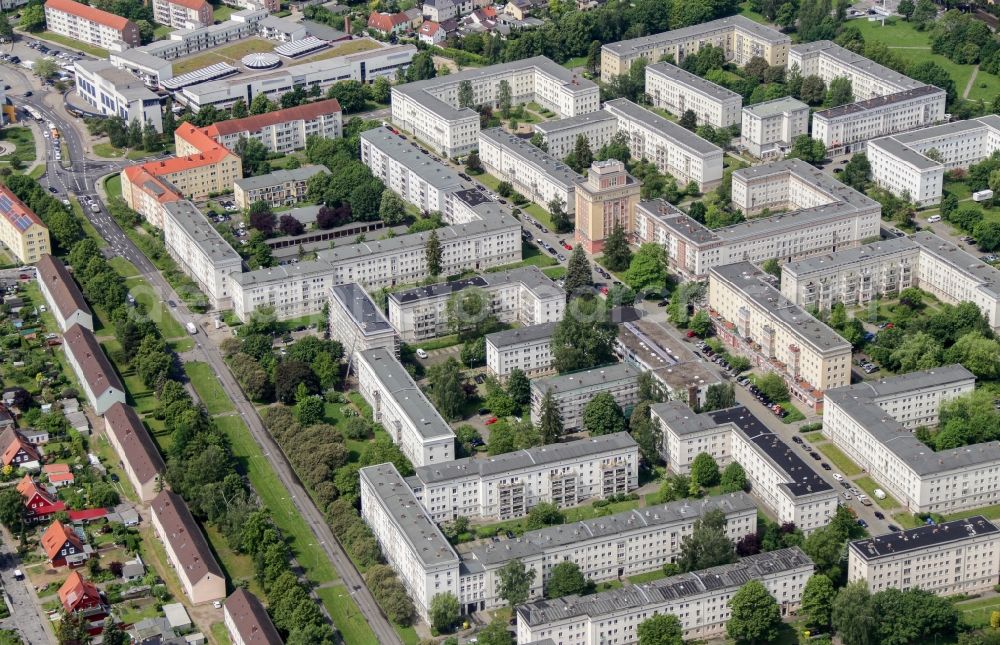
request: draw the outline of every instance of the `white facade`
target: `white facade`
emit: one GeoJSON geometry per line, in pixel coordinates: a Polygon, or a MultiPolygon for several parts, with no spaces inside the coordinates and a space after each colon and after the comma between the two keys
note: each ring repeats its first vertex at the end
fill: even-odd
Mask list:
{"type": "Polygon", "coordinates": [[[647,65],[645,72],[645,91],[653,105],[681,118],[688,109],[695,113],[698,125],[710,125],[717,128],[723,128],[740,123],[742,98],[739,94],[697,76],[669,63],[664,62],[647,65]]]}
{"type": "Polygon", "coordinates": [[[531,421],[536,425],[540,422],[542,401],[547,392],[551,392],[557,404],[564,429],[569,431],[583,427],[583,413],[587,403],[596,395],[605,392],[610,393],[621,408],[625,409],[638,403],[638,382],[639,370],[626,363],[616,363],[601,367],[544,378],[536,379],[531,382],[531,421]]]}
{"type": "Polygon", "coordinates": [[[135,120],[142,124],[152,124],[156,131],[162,133],[162,109],[159,96],[146,87],[140,80],[128,72],[118,69],[105,60],[85,60],[74,62],[76,93],[89,103],[101,114],[120,117],[128,124],[135,120]]]}
{"type": "Polygon", "coordinates": [[[896,238],[873,243],[835,255],[821,256],[787,264],[782,269],[782,294],[800,305],[830,309],[835,302],[843,302],[848,305],[863,305],[882,295],[900,292],[911,286],[919,287],[950,304],[973,302],[978,306],[994,329],[1000,328],[1000,294],[995,285],[1000,283],[1000,270],[980,261],[955,245],[927,231],[922,231],[908,238],[896,238]]]}
{"type": "Polygon", "coordinates": [[[382,348],[394,356],[399,354],[399,336],[391,326],[370,296],[356,282],[332,286],[329,292],[329,336],[342,344],[346,356],[351,357],[357,352],[378,348],[382,348]]]}
{"type": "Polygon", "coordinates": [[[1000,148],[1000,116],[988,115],[979,118],[945,124],[875,140],[869,144],[868,153],[874,182],[896,195],[920,206],[934,205],[941,200],[944,175],[948,171],[968,167],[985,159],[1000,148]],[[936,151],[939,162],[926,155],[930,151],[936,151]]]}
{"type": "Polygon", "coordinates": [[[297,150],[304,150],[309,137],[315,136],[326,139],[334,139],[342,137],[342,113],[339,103],[335,98],[320,101],[260,115],[251,116],[241,119],[232,119],[219,122],[205,128],[206,134],[228,149],[235,149],[240,139],[255,139],[271,152],[284,154],[297,150]]]}
{"type": "Polygon", "coordinates": [[[115,403],[126,403],[126,392],[119,378],[92,331],[77,324],[66,330],[63,337],[64,342],[63,347],[66,359],[77,378],[87,399],[97,415],[103,415],[115,403]]]}
{"type": "Polygon", "coordinates": [[[465,81],[471,82],[473,93],[472,105],[497,105],[501,81],[510,87],[512,104],[534,102],[564,118],[599,110],[600,104],[597,84],[576,75],[546,58],[540,56],[514,62],[467,70],[427,80],[392,87],[392,120],[395,125],[410,132],[441,154],[452,158],[469,152],[478,146],[479,115],[473,108],[459,106],[459,86],[465,81]]]}
{"type": "Polygon", "coordinates": [[[445,463],[454,460],[454,432],[418,387],[395,356],[384,348],[380,347],[356,353],[358,390],[371,406],[375,423],[381,424],[414,466],[445,463]]]}
{"type": "Polygon", "coordinates": [[[154,19],[158,24],[165,25],[178,29],[196,29],[213,25],[213,7],[205,0],[152,0],[150,4],[153,9],[154,19]]]}
{"type": "Polygon", "coordinates": [[[760,158],[770,158],[783,155],[793,144],[797,137],[808,133],[810,111],[808,105],[789,96],[754,105],[744,107],[742,111],[741,134],[741,144],[754,156],[760,158]]]}
{"type": "Polygon", "coordinates": [[[515,190],[548,211],[550,201],[556,200],[562,203],[564,212],[572,215],[575,211],[576,198],[575,193],[577,184],[584,178],[562,162],[524,140],[497,127],[479,132],[478,154],[486,171],[503,181],[509,182],[515,190]]]}
{"type": "Polygon", "coordinates": [[[797,546],[745,557],[736,563],[674,576],[644,584],[585,596],[570,596],[517,607],[517,642],[522,643],[549,643],[555,645],[603,645],[607,643],[634,644],[639,642],[637,632],[639,624],[658,614],[675,615],[680,620],[684,638],[699,642],[724,638],[731,613],[728,601],[749,579],[761,582],[777,603],[782,615],[792,614],[800,606],[805,584],[813,574],[814,564],[797,546]]]}
{"type": "Polygon", "coordinates": [[[876,63],[828,40],[822,40],[793,46],[789,49],[787,66],[789,70],[797,67],[802,77],[817,75],[828,85],[834,78],[846,78],[851,81],[853,97],[857,101],[863,101],[921,87],[925,84],[876,63]]]}
{"type": "Polygon", "coordinates": [[[593,499],[602,499],[627,493],[638,487],[639,447],[627,432],[533,448],[499,455],[486,459],[466,458],[447,463],[417,468],[413,486],[415,495],[435,523],[452,521],[458,516],[504,520],[524,516],[538,503],[552,503],[561,508],[568,508],[593,499]]]}
{"type": "Polygon", "coordinates": [[[646,159],[653,163],[659,171],[675,176],[680,186],[693,181],[702,192],[715,187],[721,182],[723,170],[723,153],[722,149],[676,124],[626,99],[615,99],[604,104],[604,108],[618,119],[618,130],[627,134],[632,158],[646,159]]]}
{"type": "Polygon", "coordinates": [[[466,289],[480,289],[489,299],[489,313],[503,323],[519,323],[525,327],[562,320],[565,310],[565,293],[536,266],[529,266],[503,272],[492,272],[453,282],[441,283],[388,294],[388,320],[406,342],[415,342],[453,333],[446,308],[452,296],[466,289]]]}
{"type": "Polygon", "coordinates": [[[222,237],[201,211],[188,199],[164,203],[163,214],[164,243],[168,252],[185,274],[195,281],[208,298],[211,308],[219,310],[228,308],[232,305],[231,275],[242,272],[242,258],[222,237]]]}
{"type": "Polygon", "coordinates": [[[917,427],[937,425],[940,405],[950,399],[971,393],[975,385],[975,376],[961,365],[952,365],[828,391],[823,433],[872,477],[884,491],[914,513],[925,512],[951,513],[999,503],[1000,495],[996,474],[1000,465],[1000,446],[992,442],[937,452],[932,451],[910,432],[917,427]]]}
{"type": "Polygon", "coordinates": [[[449,192],[462,188],[465,184],[454,170],[431,159],[386,128],[376,128],[362,133],[360,158],[378,179],[408,202],[426,213],[439,212],[443,214],[450,209],[449,202],[453,197],[449,192]]]}
{"type": "Polygon", "coordinates": [[[914,587],[944,596],[962,593],[973,594],[991,590],[998,582],[1000,567],[1000,532],[994,524],[979,514],[934,526],[925,526],[850,542],[848,550],[848,582],[863,580],[873,594],[890,588],[903,590],[914,587]]]}
{"type": "Polygon", "coordinates": [[[557,322],[547,322],[493,333],[486,336],[485,340],[487,373],[504,382],[515,369],[519,369],[529,378],[535,378],[555,373],[554,358],[551,348],[551,339],[557,322]]]}
{"type": "Polygon", "coordinates": [[[828,483],[791,447],[771,432],[746,408],[742,406],[697,415],[684,403],[676,401],[652,405],[651,417],[658,422],[663,434],[663,455],[670,471],[688,474],[692,463],[700,453],[710,454],[721,467],[735,461],[742,466],[754,496],[761,500],[781,523],[792,522],[806,533],[827,525],[836,512],[840,493],[828,483]]]}
{"type": "Polygon", "coordinates": [[[549,154],[558,159],[563,159],[573,151],[578,137],[582,135],[586,137],[591,150],[596,151],[611,141],[618,129],[618,122],[616,117],[608,112],[601,110],[572,117],[546,121],[535,125],[534,130],[542,135],[549,154]]]}

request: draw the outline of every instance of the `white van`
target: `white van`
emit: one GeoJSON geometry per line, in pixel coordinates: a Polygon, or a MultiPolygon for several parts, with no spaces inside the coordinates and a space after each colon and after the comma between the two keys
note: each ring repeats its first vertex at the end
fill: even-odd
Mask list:
{"type": "Polygon", "coordinates": [[[930,223],[933,223],[940,222],[942,218],[940,215],[934,215],[930,217],[926,220],[930,223]]]}

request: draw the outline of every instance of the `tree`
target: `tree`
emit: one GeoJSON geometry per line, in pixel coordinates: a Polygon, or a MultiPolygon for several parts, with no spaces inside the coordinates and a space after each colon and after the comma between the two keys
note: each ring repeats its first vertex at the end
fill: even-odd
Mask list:
{"type": "Polygon", "coordinates": [[[979,247],[985,251],[991,252],[1000,249],[1000,223],[992,221],[982,221],[974,226],[973,234],[977,241],[979,247]]]}
{"type": "Polygon", "coordinates": [[[748,485],[746,475],[742,466],[733,460],[723,471],[720,480],[722,493],[729,493],[741,491],[745,491],[748,485]]]}
{"type": "Polygon", "coordinates": [[[131,645],[131,639],[120,623],[108,621],[112,623],[105,627],[102,633],[102,641],[103,645],[131,645]]]}
{"type": "Polygon", "coordinates": [[[250,105],[249,111],[251,115],[257,115],[266,113],[274,110],[276,107],[265,94],[262,93],[253,98],[250,105]]]}
{"type": "Polygon", "coordinates": [[[553,503],[541,502],[532,507],[528,513],[525,525],[528,530],[535,530],[549,526],[558,525],[563,523],[564,517],[557,506],[553,503]]]}
{"type": "Polygon", "coordinates": [[[530,382],[521,368],[514,368],[508,376],[507,385],[507,393],[510,397],[517,405],[522,406],[527,405],[530,401],[530,382]]]}
{"type": "Polygon", "coordinates": [[[808,135],[800,135],[795,139],[792,149],[788,155],[788,158],[797,158],[812,164],[821,162],[824,158],[826,154],[826,149],[822,141],[812,138],[808,135]]]}
{"type": "Polygon", "coordinates": [[[89,642],[90,639],[88,631],[89,624],[81,613],[71,612],[73,613],[63,613],[57,626],[55,632],[56,637],[60,645],[78,645],[89,642]]]}
{"type": "Polygon", "coordinates": [[[679,125],[684,128],[693,132],[697,129],[697,115],[693,110],[687,109],[682,115],[679,121],[679,125]]]}
{"type": "Polygon", "coordinates": [[[474,90],[470,80],[464,80],[459,83],[458,90],[458,102],[460,108],[470,108],[474,107],[474,90]]]}
{"type": "Polygon", "coordinates": [[[844,587],[837,594],[832,604],[831,617],[832,626],[837,632],[844,645],[873,645],[878,642],[876,636],[878,617],[873,613],[870,593],[864,580],[859,580],[844,587]]]}
{"type": "Polygon", "coordinates": [[[728,564],[737,561],[733,542],[726,536],[725,529],[726,522],[725,513],[719,509],[713,509],[695,521],[692,533],[682,539],[681,552],[677,562],[682,572],[696,571],[724,564],[728,564]]]}
{"type": "MultiPolygon", "coordinates": [[[[655,243],[643,243],[632,257],[628,265],[628,269],[624,276],[624,281],[633,289],[637,291],[655,290],[661,292],[665,288],[668,277],[666,251],[663,245],[655,243]]],[[[607,256],[607,247],[604,252],[607,256]]]]}
{"type": "Polygon", "coordinates": [[[7,14],[0,14],[0,38],[1,38],[7,41],[13,41],[14,37],[14,32],[9,20],[7,14]]]}
{"type": "Polygon", "coordinates": [[[484,628],[477,634],[477,638],[480,645],[514,645],[514,639],[507,630],[507,625],[505,621],[501,619],[495,619],[484,628]]]}
{"type": "Polygon", "coordinates": [[[568,298],[572,298],[579,295],[583,292],[590,293],[593,286],[592,273],[592,268],[581,245],[577,245],[572,252],[569,260],[563,286],[568,298]]]}
{"type": "Polygon", "coordinates": [[[933,336],[922,331],[914,334],[908,334],[897,348],[890,355],[891,362],[898,366],[898,371],[907,372],[930,369],[943,365],[943,348],[941,342],[933,336]]]}
{"type": "Polygon", "coordinates": [[[1000,343],[995,339],[986,337],[980,332],[974,331],[960,336],[953,346],[946,351],[946,360],[950,363],[959,363],[968,369],[980,379],[995,380],[1000,377],[1000,343]]]}
{"type": "Polygon", "coordinates": [[[732,615],[726,626],[728,635],[739,643],[747,643],[753,645],[759,643],[770,643],[777,640],[781,623],[781,612],[775,600],[759,580],[752,580],[743,585],[729,600],[728,605],[731,609],[732,615]]]}
{"type": "Polygon", "coordinates": [[[50,57],[45,57],[36,60],[32,69],[33,73],[41,79],[48,79],[55,75],[60,70],[54,59],[50,57]]]}
{"type": "Polygon", "coordinates": [[[626,431],[625,417],[622,410],[610,392],[601,392],[592,398],[585,406],[583,416],[583,427],[592,437],[626,431]]]}
{"type": "Polygon", "coordinates": [[[575,594],[582,594],[586,592],[588,584],[579,567],[574,561],[563,561],[553,567],[550,573],[550,577],[546,590],[546,596],[552,599],[575,594]]]}
{"type": "Polygon", "coordinates": [[[43,30],[46,24],[46,20],[42,2],[35,4],[29,4],[21,10],[20,27],[26,31],[31,32],[37,32],[43,30]]]}
{"type": "Polygon", "coordinates": [[[273,212],[269,203],[264,201],[258,201],[251,204],[248,210],[248,222],[251,228],[258,230],[266,236],[273,235],[277,223],[277,219],[273,212]]]}
{"type": "Polygon", "coordinates": [[[451,592],[436,594],[432,599],[429,614],[431,627],[439,632],[448,632],[458,621],[461,613],[459,601],[451,592]]]}
{"type": "Polygon", "coordinates": [[[447,299],[445,308],[448,324],[451,331],[459,334],[460,339],[475,339],[497,330],[498,322],[492,311],[492,296],[480,288],[470,287],[454,293],[447,299]]]}
{"type": "Polygon", "coordinates": [[[284,360],[277,364],[274,371],[274,381],[275,395],[278,400],[286,404],[290,404],[294,402],[300,391],[300,386],[304,386],[307,394],[315,394],[319,391],[317,379],[308,364],[294,360],[284,360]]]}
{"type": "Polygon", "coordinates": [[[249,113],[249,109],[245,99],[239,98],[234,103],[231,108],[231,115],[233,119],[238,119],[246,117],[249,113]]]}
{"type": "Polygon", "coordinates": [[[822,103],[826,97],[826,84],[819,76],[811,75],[802,79],[799,97],[801,100],[811,105],[818,105],[822,103]]]}
{"type": "Polygon", "coordinates": [[[905,18],[906,22],[910,20],[915,10],[915,6],[912,0],[901,0],[897,6],[897,12],[905,18]]]}
{"type": "Polygon", "coordinates": [[[391,83],[387,77],[383,76],[379,76],[369,87],[369,94],[372,100],[380,104],[389,105],[391,98],[391,83]]]}
{"type": "Polygon", "coordinates": [[[406,216],[405,205],[402,200],[395,192],[387,188],[382,193],[379,208],[379,218],[388,226],[395,226],[401,224],[406,216]]]}
{"type": "Polygon", "coordinates": [[[641,622],[637,628],[638,645],[684,645],[683,629],[678,617],[673,614],[657,614],[641,622]]]}
{"type": "Polygon", "coordinates": [[[711,333],[713,325],[707,310],[701,309],[690,319],[689,324],[690,329],[695,332],[695,334],[702,338],[708,337],[711,333]]]}
{"type": "Polygon", "coordinates": [[[703,407],[703,411],[708,411],[725,409],[736,405],[735,392],[732,383],[719,383],[711,385],[706,391],[705,402],[703,407]]]}
{"type": "Polygon", "coordinates": [[[789,397],[787,386],[781,376],[773,372],[768,373],[756,379],[756,386],[770,399],[775,402],[786,401],[789,397]]]}
{"type": "Polygon", "coordinates": [[[560,411],[554,396],[551,390],[547,390],[540,404],[539,431],[543,444],[551,444],[557,442],[564,430],[560,411]]]}
{"type": "Polygon", "coordinates": [[[465,168],[468,174],[480,174],[484,169],[479,156],[476,152],[472,152],[466,157],[465,168]]]}
{"type": "Polygon", "coordinates": [[[24,522],[24,500],[14,487],[9,487],[0,491],[0,521],[11,533],[16,535],[22,530],[24,522]]]}
{"type": "MultiPolygon", "coordinates": [[[[957,93],[955,83],[948,71],[935,61],[926,61],[914,64],[907,69],[907,75],[914,79],[946,90],[946,98],[949,103],[955,100],[957,93]]],[[[936,5],[930,0],[919,0],[918,11],[921,5],[929,6],[931,12],[936,12],[936,5]]],[[[916,21],[916,11],[914,20],[916,21]]]]}
{"type": "Polygon", "coordinates": [[[499,84],[497,95],[497,107],[499,108],[502,118],[506,119],[510,117],[512,105],[512,92],[509,83],[505,80],[501,80],[499,84]]]}
{"type": "Polygon", "coordinates": [[[859,191],[863,191],[867,187],[871,180],[871,165],[865,153],[855,153],[845,166],[840,178],[843,182],[859,191]]]}
{"type": "Polygon", "coordinates": [[[527,600],[530,594],[531,586],[535,576],[535,570],[527,568],[518,558],[510,561],[498,571],[499,585],[499,597],[506,601],[512,610],[516,605],[522,604],[527,600]]]}
{"type": "Polygon", "coordinates": [[[161,146],[161,139],[160,135],[151,123],[147,123],[143,128],[142,141],[142,148],[149,152],[156,152],[160,150],[161,146]]]}
{"type": "Polygon", "coordinates": [[[762,262],[761,269],[772,276],[779,278],[781,277],[781,268],[777,258],[771,258],[762,262]]]}
{"type": "Polygon", "coordinates": [[[453,357],[428,369],[427,375],[430,383],[432,398],[439,412],[447,419],[455,419],[460,418],[462,409],[467,399],[463,385],[463,376],[458,361],[453,357]]]}
{"type": "Polygon", "coordinates": [[[837,594],[832,581],[826,576],[822,574],[814,574],[808,580],[803,591],[801,613],[806,619],[808,626],[824,632],[830,629],[831,623],[831,616],[834,600],[837,594]]]}
{"type": "Polygon", "coordinates": [[[241,136],[234,148],[234,152],[241,157],[244,176],[247,177],[256,176],[269,173],[271,169],[269,162],[267,160],[269,152],[262,142],[254,138],[248,139],[241,136]]]}
{"type": "Polygon", "coordinates": [[[548,204],[548,209],[550,214],[553,227],[555,232],[561,234],[567,233],[573,231],[574,227],[574,222],[566,212],[564,208],[564,204],[562,200],[557,197],[551,200],[548,204]]]}
{"type": "Polygon", "coordinates": [[[428,235],[425,247],[425,256],[429,273],[433,276],[437,276],[441,273],[442,269],[441,263],[442,259],[442,250],[439,238],[436,232],[432,230],[428,235]]]}
{"type": "Polygon", "coordinates": [[[288,214],[284,214],[279,218],[278,228],[281,233],[288,236],[294,236],[301,235],[305,230],[305,225],[303,224],[293,216],[288,214]]]}
{"type": "Polygon", "coordinates": [[[591,368],[614,361],[614,342],[617,335],[617,328],[611,322],[607,304],[601,298],[586,298],[578,297],[570,301],[565,317],[556,325],[551,343],[555,368],[561,373],[591,368]]]}
{"type": "Polygon", "coordinates": [[[435,77],[437,73],[433,60],[432,55],[430,51],[422,51],[414,56],[410,64],[405,73],[407,81],[411,82],[430,79],[435,77]]]}
{"type": "Polygon", "coordinates": [[[836,107],[854,102],[852,83],[850,79],[846,77],[836,77],[830,81],[826,102],[829,107],[836,107]]]}
{"type": "Polygon", "coordinates": [[[937,8],[932,0],[918,0],[911,15],[912,19],[917,25],[918,30],[926,28],[927,23],[934,19],[937,14],[937,8]]]}
{"type": "Polygon", "coordinates": [[[709,453],[701,452],[696,456],[692,462],[690,473],[690,477],[693,484],[703,488],[707,488],[716,485],[720,479],[720,474],[718,465],[713,457],[709,453]]]}
{"type": "Polygon", "coordinates": [[[576,139],[573,152],[569,155],[567,163],[578,172],[582,172],[591,166],[594,158],[587,135],[579,134],[576,139]]]}
{"type": "Polygon", "coordinates": [[[616,271],[622,271],[628,269],[632,258],[632,253],[629,247],[625,230],[621,223],[616,221],[615,225],[612,231],[606,239],[604,245],[603,256],[604,264],[609,270],[616,271]]]}

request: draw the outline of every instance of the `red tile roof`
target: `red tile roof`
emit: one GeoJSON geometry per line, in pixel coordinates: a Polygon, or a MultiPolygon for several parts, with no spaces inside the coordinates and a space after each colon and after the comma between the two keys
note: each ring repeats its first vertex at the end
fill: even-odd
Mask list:
{"type": "Polygon", "coordinates": [[[434,36],[438,31],[440,27],[439,23],[433,21],[426,20],[422,24],[418,32],[422,35],[430,36],[434,36]]]}
{"type": "Polygon", "coordinates": [[[300,120],[309,121],[324,115],[340,112],[341,108],[338,99],[328,99],[258,115],[218,122],[202,129],[203,133],[214,141],[217,137],[235,134],[241,132],[254,132],[268,126],[286,122],[300,120]]]}
{"type": "Polygon", "coordinates": [[[47,0],[44,7],[71,14],[97,23],[105,25],[120,31],[126,28],[131,23],[128,19],[116,15],[72,0],[47,0]]]}
{"type": "Polygon", "coordinates": [[[18,231],[23,232],[32,225],[45,226],[41,219],[28,207],[6,186],[0,184],[0,197],[7,197],[7,202],[0,198],[0,215],[6,218],[18,231]]]}
{"type": "Polygon", "coordinates": [[[81,553],[83,549],[82,542],[77,534],[56,519],[45,531],[41,539],[41,543],[49,560],[56,559],[67,540],[73,543],[81,553]]]}
{"type": "Polygon", "coordinates": [[[60,588],[58,592],[58,596],[66,612],[70,613],[76,610],[80,603],[88,598],[94,598],[100,601],[100,593],[97,587],[92,582],[86,581],[78,571],[73,571],[60,588]]]}
{"type": "Polygon", "coordinates": [[[230,618],[245,645],[278,645],[282,643],[281,637],[260,601],[254,595],[242,588],[238,588],[225,600],[225,611],[230,618]]]}
{"type": "Polygon", "coordinates": [[[48,476],[50,483],[75,482],[75,477],[73,473],[65,472],[67,473],[53,473],[48,476]]]}
{"type": "Polygon", "coordinates": [[[13,427],[7,427],[0,436],[0,450],[2,450],[2,457],[0,457],[0,461],[4,465],[10,465],[17,452],[22,449],[35,460],[39,460],[40,456],[36,448],[29,442],[13,427]]]}
{"type": "Polygon", "coordinates": [[[167,0],[172,4],[179,5],[199,12],[204,6],[210,4],[205,0],[167,0]]]}
{"type": "Polygon", "coordinates": [[[39,487],[30,475],[26,475],[17,485],[17,490],[27,502],[37,495],[50,504],[54,503],[53,498],[43,489],[39,487]]]}
{"type": "Polygon", "coordinates": [[[70,472],[70,468],[68,464],[57,463],[55,464],[47,464],[42,467],[42,472],[46,474],[66,473],[70,472]]]}
{"type": "Polygon", "coordinates": [[[167,203],[183,199],[183,195],[169,182],[152,174],[143,166],[129,166],[124,171],[130,182],[135,188],[144,192],[160,203],[167,203]]]}
{"type": "Polygon", "coordinates": [[[73,510],[69,510],[67,514],[70,521],[74,522],[95,520],[107,516],[107,509],[103,508],[90,508],[92,509],[73,510]]]}
{"type": "Polygon", "coordinates": [[[408,17],[403,13],[397,13],[393,14],[373,12],[369,17],[368,22],[368,27],[387,33],[393,31],[394,28],[409,21],[408,17]]]}

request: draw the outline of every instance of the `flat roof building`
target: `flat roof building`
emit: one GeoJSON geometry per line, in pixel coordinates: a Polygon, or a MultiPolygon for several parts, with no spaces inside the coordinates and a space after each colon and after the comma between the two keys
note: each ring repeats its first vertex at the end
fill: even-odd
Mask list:
{"type": "Polygon", "coordinates": [[[554,358],[551,351],[551,342],[557,321],[543,323],[496,332],[486,335],[485,340],[487,373],[504,383],[515,369],[519,369],[529,378],[537,378],[555,373],[554,358]]]}
{"type": "Polygon", "coordinates": [[[760,581],[776,601],[783,616],[792,613],[800,606],[804,586],[813,573],[814,564],[798,546],[744,557],[737,562],[585,596],[572,595],[550,600],[537,600],[516,608],[518,642],[572,643],[576,645],[601,645],[612,640],[623,643],[637,643],[637,627],[650,617],[659,614],[674,615],[680,618],[684,639],[703,640],[724,637],[731,612],[728,602],[741,587],[751,580],[760,581]]]}
{"type": "Polygon", "coordinates": [[[331,338],[341,343],[347,356],[352,358],[355,353],[381,347],[394,356],[398,357],[400,341],[398,335],[377,305],[357,282],[331,286],[329,294],[329,332],[331,338]]]}
{"type": "Polygon", "coordinates": [[[919,588],[938,595],[975,594],[992,589],[997,584],[1000,567],[1000,529],[981,515],[974,516],[930,526],[919,527],[853,541],[848,544],[848,580],[852,582],[860,580],[864,581],[872,593],[893,589],[919,588]]]}
{"type": "Polygon", "coordinates": [[[547,393],[551,392],[557,404],[564,429],[569,431],[583,427],[583,413],[587,403],[599,393],[609,392],[621,408],[628,408],[638,403],[638,382],[639,370],[626,363],[614,363],[606,366],[532,380],[531,385],[531,421],[536,425],[540,422],[542,401],[547,393]]]}
{"type": "Polygon", "coordinates": [[[681,117],[688,111],[694,112],[698,125],[710,125],[716,128],[726,128],[740,122],[742,98],[739,94],[667,62],[659,62],[648,65],[645,69],[645,90],[651,101],[653,106],[660,108],[677,117],[681,117]]]}
{"type": "Polygon", "coordinates": [[[626,494],[638,487],[639,447],[627,432],[621,432],[592,438],[535,447],[480,459],[472,457],[417,468],[414,477],[408,480],[417,498],[436,523],[454,520],[458,516],[504,520],[524,516],[538,503],[551,503],[561,508],[568,508],[588,501],[626,494]]]}
{"type": "Polygon", "coordinates": [[[754,366],[777,373],[784,379],[792,396],[814,409],[821,409],[824,391],[850,384],[852,345],[833,330],[781,295],[765,274],[747,261],[712,268],[709,273],[709,306],[717,334],[727,349],[748,357],[754,366]]]}
{"type": "Polygon", "coordinates": [[[98,114],[108,116],[121,117],[127,124],[135,120],[142,124],[151,124],[157,132],[163,132],[161,97],[147,87],[143,80],[105,60],[92,60],[87,59],[74,62],[76,93],[95,109],[98,114]]]}

